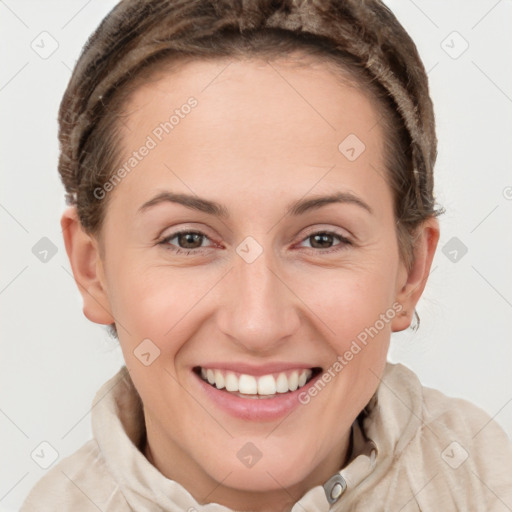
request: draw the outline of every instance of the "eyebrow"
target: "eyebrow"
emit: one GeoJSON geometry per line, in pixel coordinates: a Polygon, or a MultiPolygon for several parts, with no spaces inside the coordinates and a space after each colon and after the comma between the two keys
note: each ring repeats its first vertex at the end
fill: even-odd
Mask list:
{"type": "MultiPolygon", "coordinates": [[[[152,207],[162,203],[173,203],[180,204],[188,208],[199,211],[225,219],[229,219],[229,212],[226,207],[217,202],[198,197],[198,196],[166,191],[160,193],[145,203],[138,210],[141,213],[152,207]]],[[[357,206],[367,211],[368,213],[373,214],[373,211],[368,204],[351,192],[338,192],[324,196],[316,196],[292,202],[287,206],[286,215],[294,216],[298,216],[310,211],[318,209],[326,205],[335,203],[352,204],[357,206]]]]}

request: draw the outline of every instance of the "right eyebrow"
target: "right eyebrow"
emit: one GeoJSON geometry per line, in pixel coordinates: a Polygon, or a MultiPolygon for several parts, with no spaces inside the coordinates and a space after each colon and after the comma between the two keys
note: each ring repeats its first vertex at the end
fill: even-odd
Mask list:
{"type": "Polygon", "coordinates": [[[139,212],[143,212],[148,209],[164,202],[168,202],[180,204],[186,207],[223,218],[229,218],[229,212],[224,206],[214,201],[209,200],[192,195],[179,193],[174,193],[169,191],[165,191],[160,193],[145,203],[139,208],[139,212]]]}

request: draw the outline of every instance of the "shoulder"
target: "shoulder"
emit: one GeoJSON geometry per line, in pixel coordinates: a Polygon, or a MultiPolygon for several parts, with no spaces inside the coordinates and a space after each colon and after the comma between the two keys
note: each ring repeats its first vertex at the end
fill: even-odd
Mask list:
{"type": "Polygon", "coordinates": [[[490,466],[489,461],[493,460],[492,465],[508,469],[512,469],[512,441],[500,425],[486,412],[476,405],[464,399],[447,396],[438,390],[422,386],[421,418],[423,434],[432,441],[437,440],[440,444],[450,440],[450,445],[443,446],[442,458],[450,466],[456,465],[455,461],[450,461],[450,457],[456,458],[462,465],[465,460],[471,460],[481,471],[490,466]]]}
{"type": "Polygon", "coordinates": [[[414,423],[415,427],[397,462],[403,476],[411,482],[413,488],[418,490],[425,486],[415,499],[425,507],[443,504],[481,511],[507,510],[512,508],[512,442],[501,426],[482,409],[467,400],[447,396],[440,391],[421,385],[416,375],[403,365],[392,365],[391,373],[398,373],[396,381],[409,386],[408,394],[415,400],[409,404],[416,417],[414,423]],[[435,496],[436,501],[431,503],[428,496],[435,496]]]}
{"type": "MultiPolygon", "coordinates": [[[[478,445],[484,443],[493,442],[512,447],[512,442],[502,428],[489,414],[479,407],[465,399],[447,396],[439,390],[423,386],[415,373],[404,365],[387,363],[385,372],[381,380],[387,389],[385,393],[379,393],[379,399],[384,398],[386,407],[391,410],[391,414],[399,414],[405,417],[415,417],[417,427],[424,433],[428,432],[435,437],[455,436],[469,445],[478,445]],[[409,414],[403,414],[406,409],[409,414]]],[[[402,429],[408,428],[403,421],[402,429]]]]}
{"type": "Polygon", "coordinates": [[[78,450],[58,463],[43,476],[30,491],[19,512],[48,512],[56,510],[68,512],[80,510],[84,512],[101,510],[106,511],[114,510],[119,511],[130,510],[116,483],[110,474],[95,439],[91,439],[78,450]]]}

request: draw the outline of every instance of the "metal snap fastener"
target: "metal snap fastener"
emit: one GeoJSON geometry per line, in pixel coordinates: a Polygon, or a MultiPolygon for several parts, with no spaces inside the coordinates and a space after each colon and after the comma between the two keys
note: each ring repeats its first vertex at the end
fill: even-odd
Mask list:
{"type": "Polygon", "coordinates": [[[329,504],[333,504],[337,502],[344,492],[346,490],[347,486],[345,479],[338,473],[329,479],[324,485],[324,490],[329,504]]]}
{"type": "Polygon", "coordinates": [[[343,489],[340,483],[336,483],[331,490],[331,498],[334,500],[340,499],[339,498],[343,492],[343,489]]]}

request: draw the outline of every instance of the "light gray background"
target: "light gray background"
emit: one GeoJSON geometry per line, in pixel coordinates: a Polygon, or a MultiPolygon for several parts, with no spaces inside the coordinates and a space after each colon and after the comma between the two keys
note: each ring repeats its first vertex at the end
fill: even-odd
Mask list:
{"type": "MultiPolygon", "coordinates": [[[[31,452],[51,454],[51,449],[39,444],[46,440],[58,453],[58,460],[78,449],[90,436],[90,405],[95,392],[123,363],[120,351],[102,327],[90,323],[82,314],[81,298],[71,276],[58,221],[65,204],[57,170],[58,153],[56,112],[82,44],[116,1],[98,0],[49,1],[0,0],[0,22],[1,186],[0,190],[1,254],[0,297],[2,329],[0,369],[0,421],[2,461],[0,465],[0,511],[17,510],[30,488],[45,472],[31,456],[31,452]],[[31,250],[45,236],[56,246],[57,253],[42,263],[31,250]]],[[[437,120],[439,155],[436,168],[438,201],[448,210],[441,220],[442,235],[429,283],[418,308],[421,318],[421,330],[394,335],[389,360],[410,366],[425,384],[451,395],[466,398],[484,408],[512,437],[512,337],[509,330],[512,310],[512,189],[511,156],[512,94],[511,38],[512,6],[511,0],[428,0],[389,0],[387,2],[414,39],[428,71],[437,120]],[[462,255],[462,243],[468,252],[462,255]]]]}

